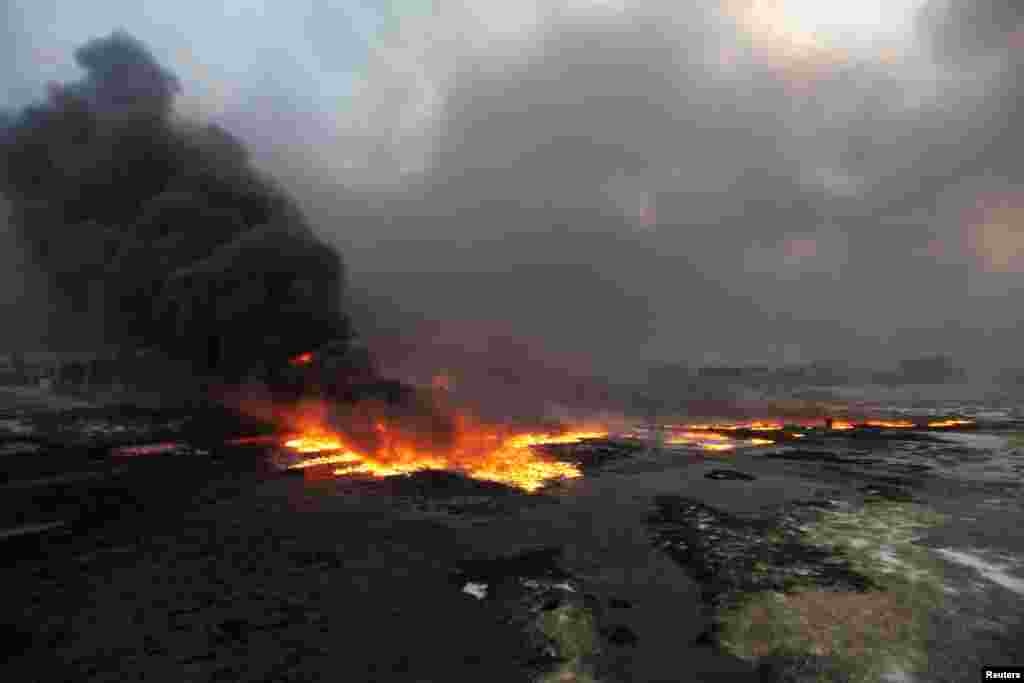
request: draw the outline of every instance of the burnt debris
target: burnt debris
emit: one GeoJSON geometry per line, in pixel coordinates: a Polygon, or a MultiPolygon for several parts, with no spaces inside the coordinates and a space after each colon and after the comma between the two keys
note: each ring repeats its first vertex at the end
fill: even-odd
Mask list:
{"type": "Polygon", "coordinates": [[[756,476],[736,470],[714,469],[704,475],[705,478],[715,480],[740,481],[753,481],[757,479],[756,476]]]}

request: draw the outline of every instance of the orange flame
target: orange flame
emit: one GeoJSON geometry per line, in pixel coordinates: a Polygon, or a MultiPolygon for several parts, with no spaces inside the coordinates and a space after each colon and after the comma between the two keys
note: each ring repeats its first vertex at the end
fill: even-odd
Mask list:
{"type": "Polygon", "coordinates": [[[780,431],[784,429],[784,424],[772,421],[750,421],[752,422],[730,423],[704,423],[681,425],[669,425],[672,427],[681,428],[685,430],[696,431],[780,431]]]}
{"type": "Polygon", "coordinates": [[[865,424],[870,427],[884,428],[903,429],[912,428],[915,426],[914,422],[903,420],[888,421],[884,420],[868,420],[865,424]]]}
{"type": "Polygon", "coordinates": [[[607,437],[607,431],[592,431],[582,430],[580,431],[572,431],[561,434],[541,433],[531,433],[521,434],[511,437],[508,441],[508,445],[514,448],[527,448],[539,445],[549,445],[577,443],[589,439],[597,439],[607,437]]]}
{"type": "MultiPolygon", "coordinates": [[[[730,436],[708,431],[684,431],[673,435],[666,440],[666,445],[693,445],[710,452],[728,452],[736,449],[738,442],[730,436]]],[[[773,443],[771,441],[760,439],[753,439],[747,442],[751,445],[759,445],[755,442],[773,443]]]]}
{"type": "Polygon", "coordinates": [[[675,434],[666,441],[670,444],[684,444],[702,440],[709,441],[730,441],[731,437],[713,432],[695,431],[686,431],[675,434]]]}
{"type": "Polygon", "coordinates": [[[590,428],[573,431],[527,432],[512,433],[502,428],[477,423],[464,416],[457,416],[454,436],[443,445],[428,443],[385,419],[377,419],[373,425],[377,447],[358,447],[355,439],[325,428],[319,418],[306,415],[298,433],[283,441],[284,447],[298,454],[313,456],[287,467],[297,469],[334,464],[336,476],[362,474],[378,477],[405,475],[424,470],[455,470],[475,479],[497,482],[533,492],[554,480],[577,478],[583,475],[577,465],[544,457],[534,449],[540,445],[577,443],[583,440],[608,436],[608,431],[590,428]]]}
{"type": "Polygon", "coordinates": [[[284,445],[288,448],[302,454],[341,450],[347,447],[340,438],[332,434],[307,433],[300,436],[286,440],[284,445]]]}
{"type": "Polygon", "coordinates": [[[734,423],[701,423],[681,425],[669,425],[669,429],[680,430],[675,432],[665,441],[669,445],[696,445],[705,450],[715,452],[733,451],[738,445],[761,446],[775,444],[774,440],[763,438],[752,438],[740,443],[732,433],[745,431],[760,432],[770,432],[781,431],[785,428],[781,422],[759,420],[750,422],[734,423]]]}
{"type": "Polygon", "coordinates": [[[951,418],[935,421],[930,421],[927,426],[930,428],[945,428],[974,425],[976,421],[968,419],[959,419],[951,418]]]}
{"type": "Polygon", "coordinates": [[[842,420],[834,420],[830,428],[834,431],[846,431],[851,430],[855,428],[854,424],[848,421],[842,420]]]}
{"type": "Polygon", "coordinates": [[[772,422],[771,423],[761,422],[754,422],[747,428],[753,431],[779,431],[783,429],[783,424],[772,422]]]}
{"type": "Polygon", "coordinates": [[[312,352],[304,352],[293,357],[289,361],[289,363],[294,366],[298,366],[307,365],[313,362],[314,356],[312,352]]]}

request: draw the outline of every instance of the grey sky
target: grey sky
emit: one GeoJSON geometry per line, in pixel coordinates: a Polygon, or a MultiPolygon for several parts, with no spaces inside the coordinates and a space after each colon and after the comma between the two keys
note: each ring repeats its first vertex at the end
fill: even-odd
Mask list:
{"type": "MultiPolygon", "coordinates": [[[[337,2],[300,3],[288,11],[270,3],[237,3],[203,16],[197,4],[156,10],[162,24],[118,2],[90,4],[89,30],[102,33],[123,25],[184,77],[181,111],[218,120],[241,135],[267,170],[280,177],[304,203],[319,232],[342,248],[356,288],[376,299],[379,327],[397,310],[436,320],[491,320],[529,331],[559,350],[584,351],[618,373],[650,360],[772,361],[824,357],[871,363],[920,352],[950,351],[967,363],[1014,364],[1021,342],[1019,297],[1024,280],[1024,201],[1018,145],[1024,25],[1013,2],[941,0],[835,4],[785,0],[753,13],[743,0],[715,6],[662,1],[485,2],[360,5],[362,14],[337,2]],[[180,51],[192,35],[191,54],[208,76],[188,72],[180,51]],[[232,40],[212,39],[229,21],[232,40]]],[[[56,45],[39,9],[22,13],[13,64],[33,64],[27,53],[39,45],[66,50],[83,41],[63,18],[56,45]]],[[[39,83],[63,68],[38,65],[39,83]]],[[[73,6],[51,1],[53,17],[73,6]]]]}

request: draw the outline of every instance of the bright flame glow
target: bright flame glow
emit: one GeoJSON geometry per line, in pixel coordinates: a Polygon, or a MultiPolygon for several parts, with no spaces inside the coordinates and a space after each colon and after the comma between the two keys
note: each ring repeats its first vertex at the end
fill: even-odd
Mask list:
{"type": "Polygon", "coordinates": [[[530,432],[510,434],[499,428],[480,425],[463,418],[458,424],[453,444],[442,446],[431,446],[416,442],[414,438],[381,419],[374,424],[374,430],[386,445],[373,450],[356,448],[343,435],[306,422],[302,432],[283,441],[283,446],[295,453],[314,456],[288,466],[289,469],[302,469],[329,464],[342,465],[333,471],[337,475],[365,474],[376,477],[390,477],[428,470],[445,470],[458,471],[474,479],[492,481],[534,492],[552,480],[577,478],[583,475],[577,465],[546,458],[532,448],[543,445],[578,443],[583,440],[608,436],[608,431],[593,429],[563,432],[530,432]]]}
{"type": "Polygon", "coordinates": [[[672,435],[666,441],[666,445],[683,445],[696,446],[706,451],[719,452],[731,451],[736,447],[734,439],[729,436],[713,432],[695,431],[687,431],[672,435]]]}
{"type": "Polygon", "coordinates": [[[289,363],[294,366],[298,366],[307,365],[313,362],[314,356],[312,352],[304,352],[290,359],[289,363]]]}
{"type": "Polygon", "coordinates": [[[931,428],[946,428],[953,427],[974,425],[976,421],[968,419],[943,419],[945,420],[930,421],[927,426],[931,428]]]}
{"type": "Polygon", "coordinates": [[[713,432],[693,431],[687,431],[672,435],[666,442],[670,444],[687,444],[696,441],[730,441],[731,437],[713,432]]]}
{"type": "Polygon", "coordinates": [[[856,427],[853,423],[843,420],[835,420],[832,424],[831,429],[834,431],[846,431],[854,429],[856,427]]]}
{"type": "Polygon", "coordinates": [[[669,426],[691,431],[742,431],[746,430],[753,431],[780,431],[785,427],[782,423],[771,421],[751,421],[753,422],[735,423],[707,423],[680,425],[671,425],[669,426]]]}
{"type": "Polygon", "coordinates": [[[343,452],[338,454],[317,456],[302,460],[302,461],[289,466],[289,469],[304,469],[317,466],[332,464],[355,463],[359,463],[363,460],[359,455],[349,452],[343,452]]]}
{"type": "Polygon", "coordinates": [[[327,433],[308,433],[301,436],[286,440],[284,444],[286,447],[299,453],[316,453],[320,452],[342,450],[346,448],[345,444],[338,436],[327,433]]]}
{"type": "Polygon", "coordinates": [[[751,438],[741,443],[730,433],[747,431],[756,432],[774,432],[785,429],[782,423],[771,421],[754,421],[742,423],[709,423],[678,425],[669,425],[669,427],[680,431],[676,431],[665,441],[669,445],[696,445],[704,450],[722,452],[734,450],[738,445],[758,446],[774,444],[774,440],[762,438],[751,438]]]}
{"type": "Polygon", "coordinates": [[[563,434],[538,434],[530,433],[513,436],[508,440],[507,445],[513,448],[527,448],[539,445],[549,445],[578,443],[584,440],[603,438],[607,436],[607,431],[571,431],[563,434]]]}
{"type": "Polygon", "coordinates": [[[888,421],[884,420],[868,420],[865,425],[872,427],[900,429],[912,428],[916,425],[912,422],[903,420],[888,421]]]}

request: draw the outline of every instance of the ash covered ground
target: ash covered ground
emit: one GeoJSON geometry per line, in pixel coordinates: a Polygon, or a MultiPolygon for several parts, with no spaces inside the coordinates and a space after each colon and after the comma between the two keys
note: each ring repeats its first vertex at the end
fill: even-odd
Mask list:
{"type": "Polygon", "coordinates": [[[443,471],[386,478],[346,477],[319,470],[278,471],[267,443],[226,445],[231,437],[260,430],[226,414],[144,411],[70,401],[30,389],[4,390],[0,434],[3,470],[5,657],[17,680],[297,681],[331,679],[378,681],[509,680],[686,681],[690,680],[963,681],[985,664],[1018,664],[1024,609],[1024,547],[1016,530],[1023,519],[1021,425],[1010,419],[954,430],[792,428],[754,445],[743,436],[732,451],[714,451],[641,432],[543,447],[547,455],[580,465],[583,477],[557,482],[532,493],[443,471]]]}

